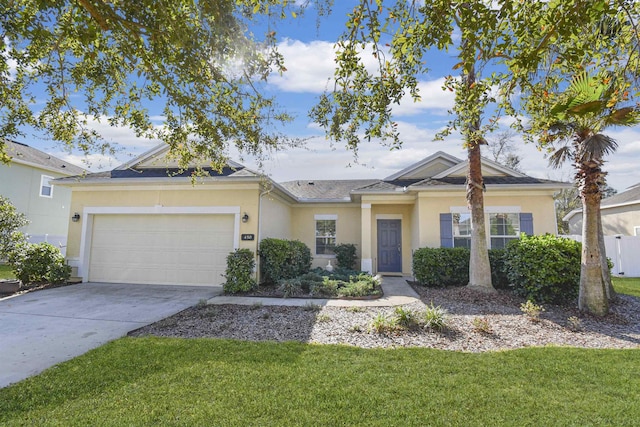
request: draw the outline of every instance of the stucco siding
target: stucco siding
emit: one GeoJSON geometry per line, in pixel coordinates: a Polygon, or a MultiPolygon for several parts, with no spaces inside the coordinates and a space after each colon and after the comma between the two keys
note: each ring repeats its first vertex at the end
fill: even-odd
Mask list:
{"type": "Polygon", "coordinates": [[[260,239],[267,238],[292,239],[292,208],[286,203],[276,196],[270,194],[266,194],[261,197],[260,228],[260,239]]]}
{"type": "MultiPolygon", "coordinates": [[[[292,212],[292,238],[299,240],[306,244],[311,250],[313,260],[312,267],[325,267],[330,259],[334,267],[336,264],[334,256],[316,254],[315,219],[316,215],[337,215],[336,228],[336,243],[352,243],[356,245],[358,259],[361,257],[361,250],[360,246],[361,238],[361,214],[359,205],[348,205],[350,206],[323,204],[321,205],[306,205],[293,207],[292,212]]],[[[360,265],[358,260],[356,265],[360,265]]]]}
{"type": "MultiPolygon", "coordinates": [[[[239,234],[254,234],[254,241],[240,241],[239,247],[249,249],[256,252],[258,240],[258,184],[254,184],[255,188],[225,189],[219,190],[214,184],[205,186],[194,186],[188,184],[183,186],[172,186],[167,189],[157,188],[129,190],[126,186],[96,189],[91,187],[89,191],[85,191],[81,188],[74,189],[71,205],[71,211],[83,214],[84,208],[111,207],[120,207],[124,208],[139,207],[211,207],[228,206],[239,207],[241,216],[246,212],[250,217],[246,223],[240,222],[239,234]]],[[[80,256],[80,250],[83,225],[82,221],[69,223],[67,258],[76,258],[80,256]]]]}

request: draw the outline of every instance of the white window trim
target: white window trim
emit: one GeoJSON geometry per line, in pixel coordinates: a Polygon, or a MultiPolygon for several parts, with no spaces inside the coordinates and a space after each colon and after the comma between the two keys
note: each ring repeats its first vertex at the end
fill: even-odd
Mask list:
{"type": "Polygon", "coordinates": [[[322,220],[332,220],[336,221],[336,230],[335,234],[336,242],[337,244],[338,220],[338,214],[315,214],[314,217],[314,257],[320,259],[335,259],[337,255],[333,254],[316,254],[317,248],[315,240],[316,238],[315,233],[317,229],[317,221],[322,220]]]}
{"type": "Polygon", "coordinates": [[[640,236],[640,226],[634,226],[634,236],[640,236]]]}
{"type": "Polygon", "coordinates": [[[51,182],[54,178],[55,177],[45,175],[41,175],[41,179],[40,183],[39,192],[40,197],[51,198],[53,197],[54,186],[51,182]],[[50,189],[50,194],[48,195],[43,194],[42,190],[44,186],[45,180],[48,180],[48,185],[50,189]]]}
{"type": "MultiPolygon", "coordinates": [[[[521,206],[485,206],[484,211],[486,213],[521,213],[521,206]]],[[[451,206],[450,209],[450,213],[467,214],[471,212],[467,206],[451,206]]]]}

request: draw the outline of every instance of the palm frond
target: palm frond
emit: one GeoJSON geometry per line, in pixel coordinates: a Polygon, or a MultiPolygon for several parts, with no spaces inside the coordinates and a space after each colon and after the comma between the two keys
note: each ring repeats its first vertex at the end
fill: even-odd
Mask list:
{"type": "Polygon", "coordinates": [[[573,151],[571,147],[567,145],[559,148],[549,157],[549,165],[554,168],[560,168],[562,164],[568,160],[573,157],[573,151]]]}
{"type": "Polygon", "coordinates": [[[632,126],[636,124],[640,123],[640,111],[635,109],[634,107],[624,107],[614,111],[605,118],[605,122],[607,125],[611,125],[632,126]]]}
{"type": "Polygon", "coordinates": [[[599,134],[594,134],[584,140],[580,145],[580,150],[579,154],[580,160],[584,162],[593,160],[600,161],[605,155],[612,154],[618,148],[618,143],[612,138],[606,135],[597,133],[599,134]]]}

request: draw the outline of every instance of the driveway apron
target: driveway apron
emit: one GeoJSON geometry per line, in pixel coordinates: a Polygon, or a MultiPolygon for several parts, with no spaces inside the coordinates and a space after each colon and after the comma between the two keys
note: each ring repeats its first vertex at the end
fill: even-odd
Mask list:
{"type": "Polygon", "coordinates": [[[222,287],[169,286],[126,284],[87,283],[34,292],[0,300],[0,388],[34,375],[56,364],[73,358],[113,340],[126,335],[130,331],[160,320],[221,293],[222,287]]]}

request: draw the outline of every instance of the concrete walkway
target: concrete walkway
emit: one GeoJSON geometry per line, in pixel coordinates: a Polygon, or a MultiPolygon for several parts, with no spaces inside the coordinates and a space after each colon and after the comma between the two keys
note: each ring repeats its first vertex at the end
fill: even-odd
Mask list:
{"type": "Polygon", "coordinates": [[[317,299],[297,298],[278,298],[256,297],[240,297],[219,295],[208,300],[208,304],[215,305],[229,304],[242,305],[251,305],[258,304],[262,305],[297,306],[304,306],[309,305],[345,307],[353,306],[368,307],[384,307],[404,305],[416,302],[420,302],[419,296],[406,282],[407,277],[400,277],[389,276],[383,277],[381,285],[383,292],[383,297],[378,299],[366,300],[317,299]]]}

